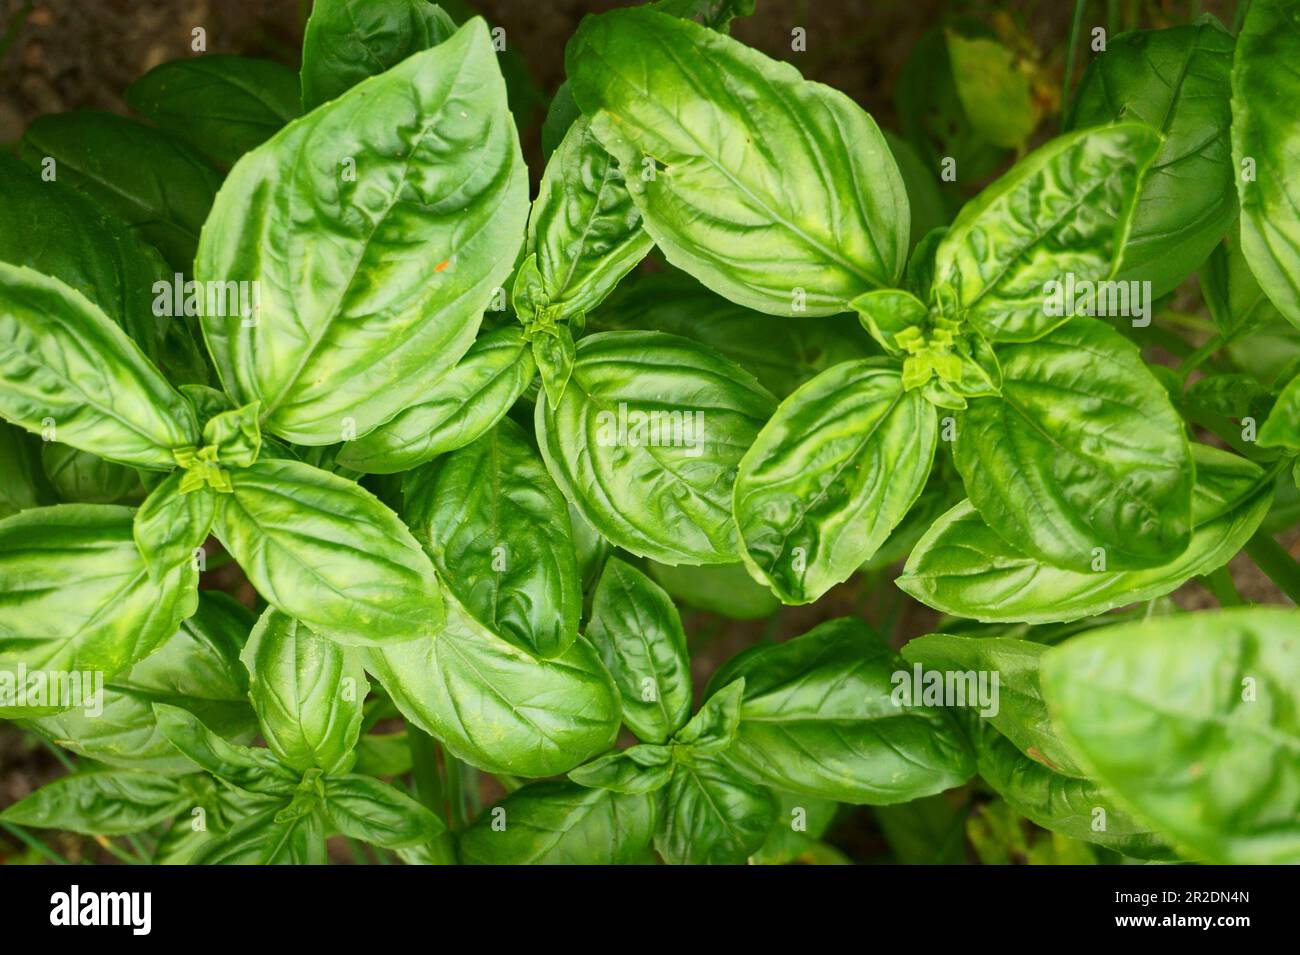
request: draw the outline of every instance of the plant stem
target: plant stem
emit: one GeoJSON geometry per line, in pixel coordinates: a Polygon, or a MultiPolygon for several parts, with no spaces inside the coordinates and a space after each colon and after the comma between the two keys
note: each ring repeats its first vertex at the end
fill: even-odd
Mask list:
{"type": "Polygon", "coordinates": [[[55,864],[64,865],[71,864],[68,860],[18,826],[4,822],[0,822],[0,826],[13,837],[45,858],[55,864]]]}
{"type": "MultiPolygon", "coordinates": [[[[408,745],[412,755],[412,781],[416,798],[450,824],[448,817],[444,785],[438,769],[438,745],[434,739],[422,730],[408,723],[407,728],[408,745]]],[[[454,842],[448,831],[429,842],[430,856],[439,864],[455,864],[454,842]]]]}
{"type": "Polygon", "coordinates": [[[1202,576],[1205,583],[1222,608],[1241,606],[1244,602],[1241,598],[1226,564],[1208,574],[1202,576]]]}
{"type": "Polygon", "coordinates": [[[1067,49],[1067,56],[1063,81],[1061,100],[1061,117],[1060,122],[1061,130],[1064,131],[1069,113],[1070,97],[1072,81],[1075,65],[1076,50],[1087,0],[1076,0],[1067,49]]]}
{"type": "Polygon", "coordinates": [[[1300,604],[1300,564],[1269,534],[1258,531],[1246,542],[1245,549],[1255,563],[1293,602],[1300,604]]]}

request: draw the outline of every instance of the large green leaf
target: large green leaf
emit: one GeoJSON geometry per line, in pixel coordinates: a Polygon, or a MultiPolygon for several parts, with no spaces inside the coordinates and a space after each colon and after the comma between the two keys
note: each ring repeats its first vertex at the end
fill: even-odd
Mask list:
{"type": "Polygon", "coordinates": [[[614,679],[622,701],[622,720],[643,742],[664,743],[690,718],[692,699],[690,660],[680,618],[671,598],[646,575],[614,556],[607,561],[594,595],[586,633],[614,679]]]}
{"type": "Polygon", "coordinates": [[[132,833],[147,829],[188,808],[192,800],[175,780],[151,773],[118,770],[72,773],[44,786],[0,813],[0,821],[13,824],[57,829],[94,835],[114,835],[132,833]]]}
{"type": "Polygon", "coordinates": [[[1152,296],[1166,295],[1198,267],[1232,225],[1237,212],[1230,138],[1230,76],[1234,39],[1217,20],[1208,17],[1194,24],[1125,34],[1109,39],[1105,51],[1094,58],[1080,84],[1074,103],[1071,125],[1077,129],[1119,121],[1141,121],[1165,136],[1156,157],[1140,184],[1132,221],[1115,278],[1121,281],[1150,281],[1152,296]]]}
{"type": "Polygon", "coordinates": [[[197,153],[173,135],[119,115],[95,111],[74,112],[41,116],[31,122],[20,144],[20,157],[45,175],[52,170],[56,180],[84,192],[158,248],[171,267],[188,274],[192,266],[199,235],[221,182],[221,174],[197,153]]]}
{"type": "Polygon", "coordinates": [[[668,864],[742,864],[763,845],[779,806],[771,791],[746,779],[715,757],[703,756],[679,762],[665,793],[664,819],[655,836],[655,846],[668,864]]]}
{"type": "Polygon", "coordinates": [[[110,505],[61,505],[25,510],[0,522],[0,578],[6,583],[0,601],[0,667],[24,665],[29,669],[102,671],[106,680],[150,654],[174,633],[180,621],[194,612],[198,572],[188,563],[173,569],[158,584],[153,583],[132,536],[132,510],[110,505]]]}
{"type": "Polygon", "coordinates": [[[403,519],[429,553],[441,577],[466,609],[495,634],[538,656],[553,657],[565,651],[577,638],[582,597],[568,508],[524,430],[507,418],[474,443],[437,459],[408,474],[403,484],[403,519]]]}
{"type": "Polygon", "coordinates": [[[656,824],[656,802],[653,796],[621,794],[601,789],[586,789],[565,781],[530,783],[483,812],[478,819],[459,836],[459,856],[465,864],[570,864],[589,865],[638,864],[646,861],[656,824]]]}
{"type": "Polygon", "coordinates": [[[342,643],[371,645],[435,634],[442,615],[439,587],[430,560],[399,518],[367,491],[348,480],[298,461],[264,459],[230,474],[234,493],[220,494],[214,531],[264,598],[273,606],[324,636],[342,643]]]}
{"type": "Polygon", "coordinates": [[[1232,74],[1232,152],[1241,211],[1241,240],[1246,259],[1267,296],[1288,320],[1300,328],[1300,194],[1300,182],[1294,174],[1295,159],[1300,153],[1300,117],[1292,106],[1300,96],[1300,78],[1294,69],[1300,54],[1300,10],[1287,0],[1255,0],[1249,9],[1236,43],[1232,74]]]}
{"type": "Polygon", "coordinates": [[[1260,287],[1242,250],[1239,230],[1232,230],[1222,243],[1215,248],[1198,272],[1198,282],[1202,296],[1219,332],[1227,342],[1273,322],[1282,323],[1281,315],[1260,287]]]}
{"type": "Polygon", "coordinates": [[[301,99],[304,109],[310,110],[340,95],[363,80],[392,68],[415,53],[434,47],[450,37],[456,31],[456,24],[441,7],[426,0],[315,0],[304,31],[301,76],[301,99]]]}
{"type": "Polygon", "coordinates": [[[972,754],[956,723],[944,709],[895,701],[896,674],[911,676],[905,664],[859,620],[844,618],[823,624],[791,642],[755,647],[735,657],[715,673],[708,692],[744,677],[745,685],[736,740],[724,758],[746,774],[782,790],[853,803],[885,804],[906,801],[960,785],[974,773],[972,754]]]}
{"type": "Polygon", "coordinates": [[[920,495],[931,470],[938,432],[936,411],[917,391],[905,391],[898,370],[870,360],[838,364],[805,384],[782,403],[741,460],[734,495],[734,512],[743,543],[742,558],[755,578],[768,584],[784,603],[810,603],[847,578],[878,549],[920,495]]]}
{"type": "Polygon", "coordinates": [[[1068,319],[1069,314],[1051,315],[1045,306],[1048,282],[1063,282],[1069,273],[1078,281],[1098,282],[1111,277],[1126,236],[1139,178],[1160,147],[1161,135],[1143,124],[1127,123],[1061,135],[1026,157],[964,207],[937,246],[935,265],[935,292],[954,295],[956,308],[991,341],[1032,341],[1068,319]]]}
{"type": "Polygon", "coordinates": [[[503,418],[535,377],[536,367],[522,328],[514,324],[482,334],[455,366],[427,386],[418,402],[360,438],[346,442],[338,456],[339,463],[363,472],[387,474],[405,471],[475,441],[503,418]]]}
{"type": "Polygon", "coordinates": [[[1087,771],[1139,819],[1186,851],[1215,863],[1300,863],[1300,711],[1296,704],[1296,687],[1300,682],[1300,613],[1293,609],[1259,607],[1152,619],[1110,627],[1072,640],[1048,653],[1043,660],[1042,687],[1056,726],[1087,771]]]}
{"type": "Polygon", "coordinates": [[[165,62],[143,75],[126,90],[126,103],[164,129],[169,130],[221,165],[232,166],[244,153],[256,147],[301,113],[297,75],[288,67],[274,61],[223,54],[214,54],[165,62]]]}
{"type": "Polygon", "coordinates": [[[823,315],[844,311],[848,301],[868,290],[893,283],[901,274],[908,246],[908,199],[890,150],[872,119],[843,93],[803,79],[796,69],[698,24],[638,8],[585,19],[566,49],[566,66],[574,96],[599,140],[619,161],[649,233],[670,261],[737,303],[777,315],[823,315]]]}
{"type": "Polygon", "coordinates": [[[617,733],[619,709],[615,687],[588,642],[579,638],[562,655],[550,660],[537,660],[480,625],[450,594],[446,594],[447,622],[435,636],[366,650],[366,665],[409,721],[440,739],[451,753],[482,770],[536,777],[562,773],[610,747],[617,733]]]}
{"type": "Polygon", "coordinates": [[[585,118],[574,123],[547,164],[529,220],[528,251],[537,256],[535,264],[540,287],[520,305],[518,283],[515,298],[520,317],[526,321],[537,315],[553,319],[581,317],[601,302],[624,275],[643,258],[653,243],[641,226],[641,216],[628,191],[622,170],[593,134],[585,118]]]}
{"type": "Polygon", "coordinates": [[[1099,320],[1076,317],[1038,341],[998,349],[1004,378],[1001,398],[975,399],[958,419],[954,458],[972,503],[995,532],[1029,555],[1058,566],[1080,571],[1138,569],[1167,563],[1187,548],[1191,533],[1191,500],[1195,470],[1182,423],[1165,390],[1142,362],[1137,348],[1099,320]]]}
{"type": "Polygon", "coordinates": [[[608,332],[581,339],[572,376],[560,405],[552,407],[543,394],[536,405],[537,434],[544,459],[560,488],[602,536],[630,552],[671,564],[735,563],[739,538],[731,514],[731,491],[737,465],[774,408],[772,396],[744,370],[702,346],[675,336],[652,332],[608,332]]]}
{"type": "Polygon", "coordinates": [[[192,408],[145,357],[138,346],[95,305],[62,282],[25,268],[0,263],[0,414],[27,429],[106,458],[164,471],[176,465],[172,450],[194,444],[200,435],[192,408]]]}
{"type": "Polygon", "coordinates": [[[13,425],[0,421],[0,519],[23,510],[55,502],[55,493],[46,480],[41,463],[42,444],[36,437],[13,425]]]}
{"type": "Polygon", "coordinates": [[[46,479],[60,501],[67,503],[104,503],[139,504],[146,497],[140,472],[130,466],[115,463],[88,452],[54,441],[41,442],[40,457],[46,479]]]}
{"type": "Polygon", "coordinates": [[[284,763],[299,770],[318,768],[330,774],[346,772],[356,760],[354,751],[361,728],[363,705],[369,688],[358,652],[316,635],[298,621],[269,607],[255,626],[241,655],[249,674],[249,694],[267,746],[284,763]]]}
{"type": "Polygon", "coordinates": [[[257,282],[257,316],[203,315],[204,333],[225,389],[241,404],[261,400],[264,430],[305,445],[333,444],[349,434],[364,434],[422,397],[427,382],[453,367],[474,340],[482,312],[513,264],[527,215],[526,174],[487,27],[475,19],[445,43],[411,57],[289,125],[238,162],[225,182],[203,230],[194,273],[202,282],[257,282]]]}
{"type": "Polygon", "coordinates": [[[1125,571],[1066,570],[1025,555],[993,531],[968,501],[960,503],[937,520],[916,546],[896,584],[921,602],[951,614],[987,621],[1043,623],[1075,620],[1170,593],[1187,580],[1220,568],[1245,545],[1267,514],[1273,497],[1273,481],[1265,481],[1262,469],[1243,458],[1202,445],[1192,445],[1197,474],[1192,507],[1193,534],[1186,551],[1165,563],[1148,569],[1125,571]]]}

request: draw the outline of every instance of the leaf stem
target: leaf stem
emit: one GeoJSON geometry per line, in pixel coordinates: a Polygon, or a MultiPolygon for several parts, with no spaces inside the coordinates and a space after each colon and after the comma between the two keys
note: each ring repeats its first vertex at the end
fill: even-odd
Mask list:
{"type": "Polygon", "coordinates": [[[1293,602],[1300,604],[1300,565],[1271,535],[1258,530],[1246,543],[1245,548],[1255,563],[1293,602]]]}
{"type": "MultiPolygon", "coordinates": [[[[450,824],[446,801],[446,793],[438,767],[438,744],[431,736],[408,722],[407,727],[408,744],[412,758],[412,781],[416,798],[450,824]]],[[[430,857],[438,864],[454,864],[456,860],[453,838],[448,831],[429,842],[430,857]]]]}
{"type": "Polygon", "coordinates": [[[1202,577],[1206,585],[1218,602],[1223,608],[1243,605],[1244,602],[1239,593],[1226,564],[1202,577]]]}

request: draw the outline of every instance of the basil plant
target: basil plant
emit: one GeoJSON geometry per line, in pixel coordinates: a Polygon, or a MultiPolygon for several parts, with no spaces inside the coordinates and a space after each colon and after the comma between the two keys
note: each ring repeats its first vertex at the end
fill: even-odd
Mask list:
{"type": "Polygon", "coordinates": [[[917,46],[953,95],[934,104],[906,85],[904,135],[883,131],[853,99],[730,37],[754,0],[664,0],[584,18],[565,48],[565,74],[541,128],[544,163],[533,191],[520,140],[536,92],[515,54],[465,5],[408,0],[315,0],[304,34],[300,68],[221,53],[162,63],[125,91],[136,118],[84,110],[37,118],[0,171],[0,715],[56,750],[72,771],[0,811],[4,831],[48,856],[33,827],[97,836],[113,855],[161,863],[323,863],[340,854],[417,864],[845,862],[836,827],[868,811],[895,862],[1300,862],[1300,567],[1275,536],[1294,529],[1300,502],[1300,178],[1289,161],[1300,155],[1300,15],[1285,0],[1254,0],[1237,30],[1214,19],[1120,35],[1094,56],[1047,139],[1034,112],[995,115],[963,86],[972,43],[1013,56],[989,38],[917,46]],[[1251,606],[1237,592],[1228,563],[1244,550],[1290,605],[1251,606]],[[955,108],[969,137],[954,178],[925,114],[955,108]],[[722,617],[763,636],[722,663],[709,635],[722,617]],[[1170,595],[1200,581],[1222,608],[1176,615],[1170,595]],[[961,179],[968,154],[989,171],[961,179]]]}

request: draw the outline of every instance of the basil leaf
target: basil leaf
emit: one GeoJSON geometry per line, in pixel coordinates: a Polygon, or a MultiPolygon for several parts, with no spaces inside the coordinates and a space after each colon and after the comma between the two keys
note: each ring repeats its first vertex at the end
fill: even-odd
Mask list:
{"type": "Polygon", "coordinates": [[[327,638],[347,644],[372,645],[435,633],[442,615],[438,586],[431,563],[405,525],[375,497],[351,481],[295,461],[262,460],[230,474],[234,493],[219,494],[215,532],[269,603],[327,638]]]}
{"type": "Polygon", "coordinates": [[[1230,75],[1234,38],[1211,16],[1194,24],[1122,34],[1110,40],[1104,52],[1092,60],[1079,86],[1070,123],[1075,129],[1121,121],[1141,121],[1165,136],[1154,161],[1140,183],[1128,233],[1115,279],[1119,281],[1151,281],[1151,296],[1168,294],[1201,264],[1232,225],[1237,213],[1230,139],[1230,75]]]}
{"type": "Polygon", "coordinates": [[[0,666],[23,664],[29,669],[102,671],[107,680],[150,654],[174,633],[179,622],[194,611],[198,574],[189,563],[171,570],[161,582],[154,585],[132,538],[132,512],[127,508],[105,505],[62,505],[26,510],[0,522],[0,578],[7,582],[0,604],[0,666]]]}
{"type": "Polygon", "coordinates": [[[339,463],[366,473],[389,474],[409,470],[433,458],[474,442],[500,421],[532,382],[536,367],[522,328],[516,325],[489,331],[480,336],[456,365],[430,384],[419,401],[367,434],[344,445],[338,456],[339,463]]]}
{"type": "Polygon", "coordinates": [[[136,504],[146,496],[139,472],[130,466],[117,464],[95,455],[54,441],[44,441],[41,447],[41,462],[45,477],[60,502],[72,503],[136,504]]]}
{"type": "Polygon", "coordinates": [[[567,506],[524,431],[512,421],[504,419],[478,441],[409,473],[403,484],[403,518],[430,555],[438,572],[468,611],[494,633],[538,657],[559,656],[577,639],[582,597],[567,506]]]}
{"type": "Polygon", "coordinates": [[[906,140],[887,130],[881,130],[896,163],[907,194],[910,214],[909,246],[914,249],[921,239],[932,230],[947,225],[951,217],[934,168],[926,165],[912,145],[906,140]]]}
{"type": "Polygon", "coordinates": [[[134,833],[150,828],[188,807],[189,799],[174,780],[151,773],[110,770],[76,773],[62,777],[42,787],[0,813],[0,821],[18,825],[57,829],[97,836],[107,836],[134,833]]]}
{"type": "Polygon", "coordinates": [[[231,55],[211,54],[159,64],[134,82],[125,92],[126,103],[162,128],[173,133],[222,166],[228,167],[300,114],[298,78],[290,68],[272,61],[231,55]]]}
{"type": "Polygon", "coordinates": [[[223,177],[195,151],[170,134],[119,115],[97,111],[81,110],[68,113],[40,116],[31,122],[20,144],[20,159],[37,170],[53,169],[58,181],[80,190],[130,226],[143,240],[157,247],[171,267],[187,274],[192,266],[199,235],[223,177]]]}
{"type": "Polygon", "coordinates": [[[1084,776],[1053,727],[1039,688],[1039,665],[1047,647],[1025,640],[998,638],[970,638],[937,633],[910,640],[900,652],[907,662],[938,674],[946,682],[954,673],[959,681],[952,686],[964,696],[963,705],[976,711],[1010,740],[1026,755],[1060,774],[1076,777],[1084,776]],[[980,699],[975,684],[970,681],[982,672],[998,678],[987,713],[982,707],[989,701],[980,699]]]}
{"type": "Polygon", "coordinates": [[[736,656],[713,675],[709,689],[744,678],[745,688],[736,740],[724,758],[747,776],[786,791],[851,803],[885,804],[906,801],[960,785],[975,771],[969,747],[952,717],[942,709],[895,702],[896,674],[909,675],[902,661],[860,621],[844,618],[826,623],[787,643],[754,647],[736,656]]]}
{"type": "Polygon", "coordinates": [[[0,519],[26,509],[54,503],[55,496],[44,475],[40,460],[41,446],[35,438],[20,428],[0,420],[0,519]]]}
{"type": "Polygon", "coordinates": [[[196,278],[205,282],[254,282],[260,291],[257,317],[202,315],[204,332],[225,389],[241,404],[262,401],[263,430],[304,445],[333,444],[350,431],[362,435],[421,398],[427,381],[450,369],[472,344],[483,309],[511,269],[526,217],[526,173],[515,132],[506,115],[505,91],[486,27],[476,19],[438,47],[417,54],[289,125],[243,159],[227,179],[203,230],[195,265],[196,278]],[[282,253],[266,257],[259,250],[271,245],[282,253]]]}
{"type": "Polygon", "coordinates": [[[366,665],[408,720],[438,738],[453,755],[487,772],[540,776],[563,773],[613,745],[618,725],[618,705],[611,680],[588,643],[579,638],[561,656],[540,662],[477,623],[451,594],[446,594],[447,621],[436,636],[366,650],[366,665]]]}
{"type": "Polygon", "coordinates": [[[944,35],[957,95],[964,111],[975,131],[994,145],[1006,148],[1020,148],[1036,129],[1042,108],[1036,96],[1030,72],[1022,67],[1017,54],[996,39],[982,36],[966,37],[951,29],[945,29],[944,35]]]}
{"type": "Polygon", "coordinates": [[[594,593],[586,634],[612,676],[622,701],[622,720],[640,740],[664,744],[690,717],[692,700],[690,660],[680,618],[671,598],[644,574],[615,557],[608,558],[594,593]]]}
{"type": "Polygon", "coordinates": [[[956,806],[944,793],[932,796],[894,805],[874,807],[873,813],[885,839],[898,862],[905,865],[966,864],[964,837],[965,808],[956,806]]]}
{"type": "Polygon", "coordinates": [[[525,785],[485,812],[459,836],[459,855],[464,864],[639,864],[646,860],[656,822],[656,802],[648,795],[625,795],[599,789],[586,789],[562,780],[525,785]]]}
{"type": "Polygon", "coordinates": [[[840,362],[872,357],[877,351],[854,319],[841,315],[804,319],[795,323],[731,303],[685,274],[673,271],[639,278],[588,319],[593,331],[644,330],[665,332],[699,342],[745,369],[778,398],[783,398],[816,374],[840,362]]]}
{"type": "Polygon", "coordinates": [[[663,821],[655,836],[655,846],[668,864],[742,864],[763,845],[777,811],[777,802],[770,790],[750,782],[714,757],[692,757],[679,764],[667,789],[663,821]]]}
{"type": "Polygon", "coordinates": [[[753,620],[770,616],[780,610],[781,604],[768,588],[753,580],[742,564],[676,567],[647,561],[648,573],[669,595],[691,607],[736,620],[753,620]]]}
{"type": "Polygon", "coordinates": [[[109,459],[164,471],[176,466],[171,449],[193,444],[199,433],[192,409],[159,373],[131,339],[86,298],[59,281],[28,269],[0,263],[0,394],[0,414],[22,427],[109,459]]]}
{"type": "Polygon", "coordinates": [[[544,329],[532,338],[532,351],[546,395],[553,406],[561,401],[571,375],[576,358],[576,346],[568,326],[561,325],[552,329],[544,329]]]}
{"type": "Polygon", "coordinates": [[[820,854],[826,847],[818,841],[832,824],[839,808],[833,801],[811,799],[790,794],[776,794],[780,804],[778,812],[761,848],[749,858],[750,864],[781,865],[792,863],[826,864],[828,860],[820,854]]]}
{"type": "Polygon", "coordinates": [[[389,849],[404,848],[422,844],[445,831],[445,825],[433,812],[395,788],[376,780],[356,775],[349,775],[339,778],[325,778],[325,816],[342,835],[389,849]]]}
{"type": "Polygon", "coordinates": [[[302,56],[301,95],[303,109],[309,110],[336,98],[361,81],[390,69],[414,54],[431,48],[448,39],[456,30],[456,24],[439,5],[422,0],[316,0],[304,31],[302,56]]]}
{"type": "Polygon", "coordinates": [[[715,755],[728,749],[735,740],[741,716],[741,706],[745,688],[745,682],[743,677],[726,685],[709,696],[694,717],[674,735],[675,753],[681,753],[683,747],[689,751],[687,758],[694,758],[698,755],[715,755]]]}
{"type": "Polygon", "coordinates": [[[1276,0],[1260,0],[1251,4],[1237,39],[1232,72],[1232,153],[1241,212],[1241,242],[1247,263],[1270,301],[1293,324],[1300,328],[1300,286],[1295,277],[1300,266],[1300,188],[1287,171],[1300,141],[1300,119],[1283,105],[1300,97],[1300,83],[1293,70],[1300,51],[1300,21],[1290,4],[1276,0]]]}
{"type": "Polygon", "coordinates": [[[133,522],[133,539],[148,568],[152,580],[156,582],[164,579],[169,570],[191,561],[206,540],[214,519],[216,507],[215,492],[205,487],[191,493],[181,493],[180,486],[186,472],[178,469],[167,476],[149,495],[136,512],[133,522]]]}
{"type": "Polygon", "coordinates": [[[362,709],[369,687],[357,651],[317,636],[301,623],[273,609],[267,609],[253,629],[241,656],[249,674],[249,695],[268,748],[284,764],[300,771],[317,768],[331,774],[346,772],[355,761],[354,751],[361,729],[362,709]]]}
{"type": "Polygon", "coordinates": [[[1183,425],[1166,392],[1142,362],[1137,348],[1099,320],[1077,317],[1036,342],[1002,347],[998,352],[1004,376],[1001,399],[975,399],[958,420],[954,459],[972,502],[986,522],[1006,540],[1036,559],[1072,570],[1131,570],[1162,565],[1186,550],[1191,536],[1191,503],[1194,469],[1183,425]]]}
{"type": "Polygon", "coordinates": [[[969,502],[961,502],[936,521],[915,548],[897,582],[898,587],[930,607],[977,620],[1044,623],[1076,620],[1168,594],[1193,576],[1207,574],[1220,567],[1241,550],[1267,515],[1273,496],[1272,482],[1263,482],[1263,470],[1243,458],[1195,443],[1192,447],[1197,481],[1193,493],[1191,542],[1182,554],[1154,568],[1126,571],[1077,571],[1060,568],[1025,555],[994,532],[969,502]]]}
{"type": "Polygon", "coordinates": [[[182,754],[203,769],[237,789],[253,795],[286,796],[296,792],[300,777],[276,759],[269,751],[229,743],[210,730],[193,714],[180,707],[159,703],[154,705],[157,723],[160,730],[182,754]]]}
{"type": "Polygon", "coordinates": [[[1212,252],[1197,274],[1200,291],[1217,329],[1225,341],[1231,341],[1268,324],[1281,321],[1281,314],[1261,289],[1242,250],[1239,230],[1234,229],[1212,252]]]}
{"type": "Polygon", "coordinates": [[[657,791],[667,784],[673,775],[674,765],[671,747],[662,745],[642,744],[607,754],[569,772],[568,778],[586,787],[604,789],[632,795],[657,791]]]}
{"type": "Polygon", "coordinates": [[[1113,275],[1115,260],[1121,255],[1140,177],[1160,147],[1161,136],[1146,125],[1127,123],[1072,133],[1057,138],[1027,156],[964,207],[937,246],[934,287],[951,289],[959,312],[992,342],[1022,342],[1037,339],[1068,320],[1069,311],[1053,316],[1047,307],[1048,283],[1060,283],[1068,272],[1079,281],[1105,281],[1113,275]]]}
{"type": "Polygon", "coordinates": [[[1084,767],[1132,813],[1183,849],[1215,863],[1273,864],[1300,861],[1300,726],[1294,703],[1300,665],[1296,642],[1300,616],[1294,609],[1251,608],[1162,618],[1110,627],[1072,640],[1044,656],[1041,685],[1055,724],[1084,767]]]}
{"type": "Polygon", "coordinates": [[[1284,388],[1260,429],[1257,438],[1260,447],[1279,447],[1294,451],[1300,451],[1300,373],[1284,387],[1284,388]]]}
{"type": "Polygon", "coordinates": [[[618,283],[647,254],[654,243],[641,227],[641,215],[628,192],[623,173],[614,158],[602,147],[584,118],[572,125],[547,164],[528,223],[528,249],[537,255],[536,265],[541,281],[543,300],[527,303],[540,311],[543,307],[552,320],[584,315],[598,305],[618,283]]]}
{"type": "Polygon", "coordinates": [[[582,338],[572,376],[562,402],[554,407],[542,396],[535,413],[541,453],[561,490],[603,537],[631,552],[667,563],[735,563],[737,540],[730,499],[735,467],[772,411],[773,399],[750,375],[729,361],[688,340],[653,332],[609,332],[582,338]]]}
{"type": "Polygon", "coordinates": [[[1174,854],[1161,837],[1131,817],[1093,782],[1056,773],[1046,766],[1024,755],[1016,745],[986,725],[978,735],[977,751],[979,776],[1016,812],[1048,830],[1071,838],[1098,844],[1129,857],[1162,861],[1176,860],[1174,854]]]}
{"type": "Polygon", "coordinates": [[[227,832],[203,844],[188,863],[193,865],[324,865],[327,861],[323,821],[317,813],[310,812],[282,822],[277,821],[277,809],[271,808],[246,817],[227,832]]]}
{"type": "Polygon", "coordinates": [[[878,549],[920,496],[932,466],[938,436],[937,413],[918,391],[905,391],[898,370],[869,361],[840,364],[810,380],[782,403],[741,460],[735,486],[734,509],[743,542],[741,556],[754,578],[768,584],[784,604],[810,603],[847,578],[878,549]]]}
{"type": "Polygon", "coordinates": [[[775,315],[834,315],[861,293],[897,281],[907,253],[908,196],[889,149],[875,122],[843,93],[803,79],[798,71],[703,26],[640,8],[585,18],[566,49],[566,69],[575,99],[591,122],[592,132],[618,161],[649,234],[671,262],[737,303],[775,315]]]}

